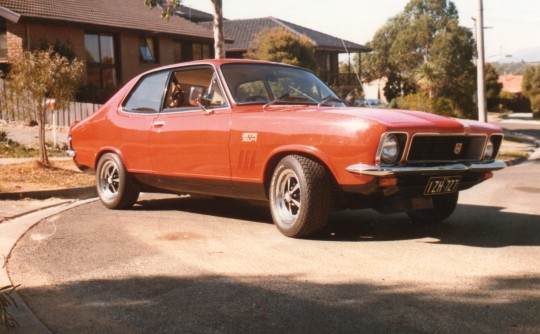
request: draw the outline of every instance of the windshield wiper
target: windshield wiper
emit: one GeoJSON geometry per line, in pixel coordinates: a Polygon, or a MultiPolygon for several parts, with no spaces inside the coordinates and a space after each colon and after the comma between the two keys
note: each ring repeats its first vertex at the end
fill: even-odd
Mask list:
{"type": "Polygon", "coordinates": [[[333,96],[327,96],[320,101],[317,106],[319,107],[324,104],[328,102],[339,102],[343,103],[345,102],[341,99],[337,97],[333,96]]]}
{"type": "Polygon", "coordinates": [[[277,102],[290,96],[290,94],[288,93],[286,93],[282,95],[269,102],[264,105],[263,104],[263,109],[267,107],[276,103],[277,102]]]}
{"type": "Polygon", "coordinates": [[[305,93],[291,86],[288,87],[292,89],[295,91],[308,99],[312,100],[313,102],[318,103],[318,101],[305,93]]]}

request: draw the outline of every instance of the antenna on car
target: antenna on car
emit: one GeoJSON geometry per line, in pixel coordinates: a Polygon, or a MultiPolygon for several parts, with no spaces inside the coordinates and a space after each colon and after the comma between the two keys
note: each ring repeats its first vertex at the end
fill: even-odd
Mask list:
{"type": "MultiPolygon", "coordinates": [[[[360,86],[362,88],[362,92],[364,90],[363,87],[359,74],[354,65],[353,67],[353,71],[354,69],[355,74],[360,86]]],[[[343,45],[346,52],[348,56],[349,61],[350,63],[350,54],[348,49],[343,39],[341,39],[343,45]]]]}

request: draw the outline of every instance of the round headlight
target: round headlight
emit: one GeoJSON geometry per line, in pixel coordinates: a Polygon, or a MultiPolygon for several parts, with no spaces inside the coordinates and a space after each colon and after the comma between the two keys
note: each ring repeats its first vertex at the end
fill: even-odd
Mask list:
{"type": "Polygon", "coordinates": [[[490,140],[489,140],[486,146],[484,153],[484,160],[490,160],[493,158],[494,150],[494,145],[492,141],[490,140]]]}
{"type": "Polygon", "coordinates": [[[399,143],[398,138],[394,135],[390,133],[385,139],[382,146],[381,155],[380,159],[382,163],[388,164],[392,164],[396,162],[399,156],[399,143]]]}

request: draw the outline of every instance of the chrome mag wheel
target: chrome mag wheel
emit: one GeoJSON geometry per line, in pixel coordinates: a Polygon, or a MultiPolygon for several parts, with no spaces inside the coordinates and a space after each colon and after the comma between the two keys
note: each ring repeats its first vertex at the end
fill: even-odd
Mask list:
{"type": "Polygon", "coordinates": [[[290,225],[294,223],[298,215],[302,205],[301,202],[301,189],[298,177],[292,170],[287,170],[278,176],[276,188],[276,212],[280,217],[284,224],[290,225]]]}
{"type": "Polygon", "coordinates": [[[122,161],[119,156],[113,153],[105,153],[99,160],[96,172],[96,181],[97,191],[101,201],[107,208],[114,209],[125,209],[131,207],[137,201],[139,194],[139,189],[131,174],[128,173],[122,161]]]}

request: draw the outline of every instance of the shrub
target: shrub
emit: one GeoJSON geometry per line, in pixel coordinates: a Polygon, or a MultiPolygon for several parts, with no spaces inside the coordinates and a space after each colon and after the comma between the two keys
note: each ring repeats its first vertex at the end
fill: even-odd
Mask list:
{"type": "Polygon", "coordinates": [[[540,113],[540,94],[534,96],[530,98],[531,102],[531,108],[534,114],[535,113],[540,113]]]}
{"type": "Polygon", "coordinates": [[[22,58],[14,59],[11,64],[11,70],[7,78],[7,83],[11,92],[10,97],[7,101],[13,108],[23,108],[28,111],[35,111],[38,118],[39,128],[39,153],[41,162],[45,165],[49,165],[45,141],[45,120],[46,114],[49,110],[61,108],[71,101],[81,81],[84,64],[77,60],[70,60],[60,55],[51,48],[47,50],[39,50],[32,52],[25,52],[22,58]]]}
{"type": "Polygon", "coordinates": [[[396,104],[398,109],[414,110],[423,111],[436,114],[448,116],[461,116],[459,112],[455,109],[451,100],[447,98],[442,97],[438,97],[431,99],[424,93],[419,93],[415,94],[412,94],[396,99],[396,104]]]}
{"type": "Polygon", "coordinates": [[[11,295],[17,287],[11,285],[0,288],[0,326],[4,326],[5,328],[10,329],[15,328],[19,326],[18,322],[15,319],[8,311],[8,307],[18,307],[18,306],[15,300],[11,295]]]}
{"type": "Polygon", "coordinates": [[[531,101],[527,98],[519,94],[512,93],[506,92],[501,92],[500,97],[500,101],[504,109],[510,110],[514,112],[531,112],[531,101]]]}

